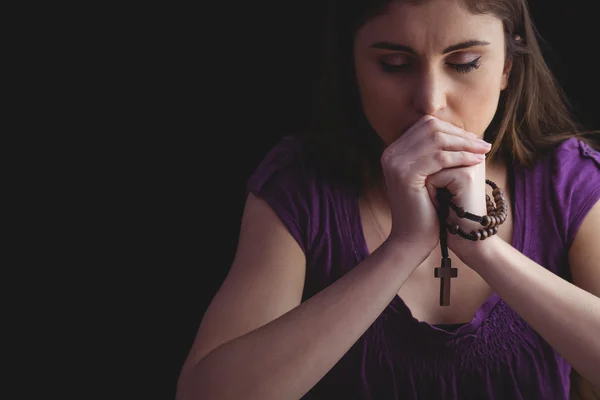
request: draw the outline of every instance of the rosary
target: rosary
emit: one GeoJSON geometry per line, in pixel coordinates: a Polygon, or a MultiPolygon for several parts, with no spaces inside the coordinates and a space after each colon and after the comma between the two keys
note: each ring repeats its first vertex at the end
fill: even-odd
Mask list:
{"type": "Polygon", "coordinates": [[[486,193],[487,215],[481,217],[468,212],[454,204],[451,200],[452,195],[446,188],[437,190],[437,197],[439,204],[438,216],[440,221],[440,245],[442,254],[441,267],[435,268],[434,275],[437,278],[441,278],[440,285],[440,306],[450,306],[450,279],[458,276],[458,269],[451,266],[451,260],[448,255],[447,242],[447,231],[454,235],[458,235],[465,239],[473,241],[483,240],[498,233],[498,226],[505,222],[508,212],[508,205],[503,191],[493,182],[486,179],[486,184],[492,187],[495,205],[486,193]],[[467,233],[457,225],[448,224],[447,220],[450,207],[454,211],[459,218],[464,218],[478,223],[483,227],[467,233]]]}

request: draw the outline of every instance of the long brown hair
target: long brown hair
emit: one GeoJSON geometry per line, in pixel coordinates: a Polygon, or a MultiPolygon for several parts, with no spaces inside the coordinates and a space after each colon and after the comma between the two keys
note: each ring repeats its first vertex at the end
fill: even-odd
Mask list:
{"type": "MultiPolygon", "coordinates": [[[[584,131],[571,115],[569,101],[555,79],[544,59],[539,43],[540,38],[531,19],[526,0],[464,0],[467,8],[474,13],[489,13],[503,20],[507,59],[512,60],[512,68],[507,88],[501,94],[498,108],[492,122],[485,133],[485,139],[493,144],[487,161],[500,157],[507,162],[517,162],[525,166],[531,166],[538,158],[556,145],[571,137],[576,136],[595,148],[599,148],[598,135],[584,131]]],[[[320,75],[316,82],[311,127],[304,136],[307,148],[331,172],[348,183],[363,185],[367,179],[371,184],[381,179],[380,157],[384,145],[370,126],[362,111],[355,76],[353,57],[353,40],[358,29],[371,18],[383,12],[390,1],[406,1],[417,4],[427,0],[339,0],[330,2],[322,34],[322,50],[320,75]]]]}

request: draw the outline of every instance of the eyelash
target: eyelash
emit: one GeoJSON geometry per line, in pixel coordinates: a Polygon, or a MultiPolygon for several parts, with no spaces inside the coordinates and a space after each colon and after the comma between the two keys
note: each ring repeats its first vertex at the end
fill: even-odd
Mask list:
{"type": "MultiPolygon", "coordinates": [[[[456,64],[448,63],[449,66],[454,69],[459,73],[466,74],[480,67],[479,61],[481,56],[468,63],[462,64],[456,64]]],[[[391,65],[381,61],[380,63],[382,68],[384,72],[391,73],[404,71],[410,67],[410,64],[395,65],[391,65]]]]}

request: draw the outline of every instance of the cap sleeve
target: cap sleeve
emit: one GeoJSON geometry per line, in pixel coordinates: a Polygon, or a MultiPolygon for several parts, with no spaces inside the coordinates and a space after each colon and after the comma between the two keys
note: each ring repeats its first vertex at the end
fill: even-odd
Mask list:
{"type": "Polygon", "coordinates": [[[310,175],[306,163],[302,155],[302,143],[292,137],[283,137],[267,154],[262,160],[249,179],[246,186],[246,192],[261,198],[268,203],[297,242],[305,254],[309,247],[311,188],[310,175]]]}
{"type": "Polygon", "coordinates": [[[576,138],[571,138],[560,145],[554,155],[554,171],[553,183],[556,199],[556,206],[563,208],[563,219],[562,223],[565,228],[564,239],[567,248],[570,248],[585,217],[592,207],[600,198],[600,153],[582,141],[576,138]]]}

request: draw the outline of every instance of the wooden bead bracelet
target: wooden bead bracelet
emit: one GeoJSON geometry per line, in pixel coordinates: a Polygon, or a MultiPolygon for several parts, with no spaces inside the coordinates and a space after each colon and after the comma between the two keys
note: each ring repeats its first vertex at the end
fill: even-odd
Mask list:
{"type": "Polygon", "coordinates": [[[453,209],[456,214],[459,218],[464,218],[481,224],[482,228],[467,233],[461,229],[457,224],[453,225],[446,223],[446,227],[451,234],[460,236],[465,239],[473,241],[483,240],[498,233],[498,226],[502,225],[506,220],[508,212],[508,204],[505,196],[503,190],[498,187],[494,182],[486,179],[486,184],[492,187],[495,204],[491,201],[490,197],[486,194],[487,215],[482,217],[472,214],[457,206],[448,197],[447,202],[448,206],[453,209]]]}
{"type": "Polygon", "coordinates": [[[447,232],[461,237],[468,240],[474,241],[483,240],[498,233],[498,227],[505,222],[508,214],[508,203],[503,191],[493,182],[486,179],[486,184],[492,187],[495,204],[491,201],[490,197],[486,194],[487,215],[481,217],[468,212],[463,208],[456,205],[451,201],[452,194],[446,189],[437,189],[437,198],[439,203],[438,216],[440,223],[440,244],[442,255],[441,266],[434,269],[434,277],[441,279],[440,284],[440,306],[450,306],[450,286],[451,278],[458,277],[458,269],[451,266],[451,260],[449,257],[447,243],[447,232]],[[480,224],[483,228],[466,233],[456,224],[451,225],[447,223],[450,208],[454,211],[459,218],[469,219],[480,224]]]}

